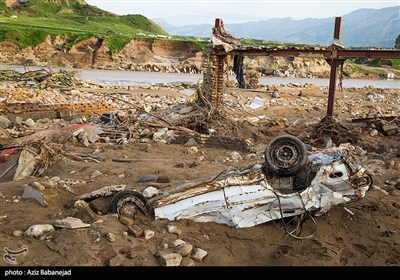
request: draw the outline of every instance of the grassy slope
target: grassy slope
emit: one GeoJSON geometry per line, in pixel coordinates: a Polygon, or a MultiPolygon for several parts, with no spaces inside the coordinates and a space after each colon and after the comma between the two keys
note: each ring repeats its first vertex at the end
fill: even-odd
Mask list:
{"type": "MultiPolygon", "coordinates": [[[[4,7],[4,2],[0,2],[0,41],[6,40],[15,42],[24,48],[29,46],[33,46],[43,42],[47,35],[55,36],[60,35],[70,41],[76,42],[93,36],[106,36],[106,43],[110,46],[112,50],[118,50],[131,40],[138,37],[137,33],[143,32],[149,34],[167,34],[158,25],[141,15],[135,15],[117,16],[89,5],[81,5],[75,0],[69,0],[70,6],[64,6],[51,3],[44,3],[38,0],[34,1],[31,0],[29,6],[20,8],[14,11],[4,7]],[[17,19],[9,18],[13,14],[17,14],[17,19]]],[[[63,3],[67,0],[59,0],[63,3]]]]}

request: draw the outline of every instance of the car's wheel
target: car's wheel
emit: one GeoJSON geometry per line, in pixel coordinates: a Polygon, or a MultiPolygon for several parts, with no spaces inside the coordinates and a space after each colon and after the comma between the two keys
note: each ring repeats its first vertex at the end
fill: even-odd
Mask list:
{"type": "Polygon", "coordinates": [[[147,217],[150,213],[150,209],[147,200],[141,193],[131,190],[126,190],[117,193],[112,199],[109,209],[109,213],[116,213],[121,216],[132,217],[138,214],[138,212],[143,214],[147,217]]]}
{"type": "Polygon", "coordinates": [[[307,162],[307,152],[305,144],[301,140],[294,136],[290,135],[284,135],[273,138],[267,146],[265,152],[265,160],[270,170],[277,174],[281,176],[290,176],[294,175],[301,169],[302,169],[307,162]]]}

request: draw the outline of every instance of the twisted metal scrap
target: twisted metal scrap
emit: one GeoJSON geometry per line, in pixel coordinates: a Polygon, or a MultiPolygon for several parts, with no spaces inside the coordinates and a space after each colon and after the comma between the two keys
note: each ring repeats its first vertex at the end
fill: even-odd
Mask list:
{"type": "Polygon", "coordinates": [[[37,140],[28,143],[20,148],[27,151],[35,155],[36,165],[34,170],[31,175],[34,176],[39,176],[43,174],[55,161],[64,158],[62,148],[60,144],[50,143],[43,140],[37,140]]]}
{"type": "Polygon", "coordinates": [[[324,146],[325,138],[329,137],[336,146],[338,146],[342,143],[349,143],[356,144],[359,140],[358,135],[353,132],[343,125],[337,122],[333,117],[329,116],[325,116],[313,130],[310,134],[310,137],[315,144],[320,144],[324,146]]]}

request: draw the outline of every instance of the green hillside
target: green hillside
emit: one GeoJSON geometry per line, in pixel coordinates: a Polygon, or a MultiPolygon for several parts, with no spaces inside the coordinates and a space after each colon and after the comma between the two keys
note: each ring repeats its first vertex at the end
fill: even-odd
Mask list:
{"type": "Polygon", "coordinates": [[[44,41],[47,35],[55,36],[59,35],[72,44],[94,36],[102,37],[106,37],[106,42],[113,50],[117,50],[121,48],[132,39],[140,37],[138,33],[167,35],[165,31],[152,21],[141,15],[132,15],[118,16],[90,5],[81,0],[7,0],[8,7],[5,0],[0,0],[0,41],[11,41],[16,43],[23,47],[34,46],[44,41]],[[10,2],[15,2],[16,6],[10,8],[10,2]]]}

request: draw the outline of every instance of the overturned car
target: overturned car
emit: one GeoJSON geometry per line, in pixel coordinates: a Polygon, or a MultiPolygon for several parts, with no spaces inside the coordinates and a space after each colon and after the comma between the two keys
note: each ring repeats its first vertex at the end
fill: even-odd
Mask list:
{"type": "Polygon", "coordinates": [[[272,220],[295,216],[306,213],[317,215],[327,212],[331,207],[364,197],[367,191],[372,185],[372,177],[360,164],[354,153],[354,147],[348,144],[328,149],[311,152],[307,152],[305,144],[299,139],[290,135],[285,135],[274,138],[267,146],[265,152],[265,162],[234,170],[225,171],[209,181],[197,184],[185,185],[179,187],[172,192],[147,200],[141,193],[131,190],[125,190],[118,193],[112,199],[109,212],[121,215],[132,215],[139,210],[148,215],[153,215],[155,219],[166,219],[170,220],[189,219],[198,222],[215,222],[239,228],[249,227],[264,223],[272,220]]]}

